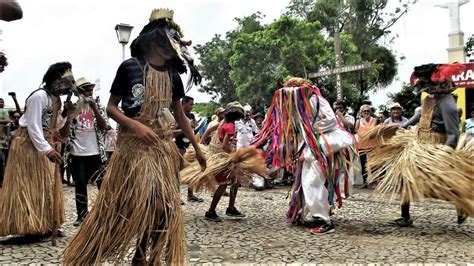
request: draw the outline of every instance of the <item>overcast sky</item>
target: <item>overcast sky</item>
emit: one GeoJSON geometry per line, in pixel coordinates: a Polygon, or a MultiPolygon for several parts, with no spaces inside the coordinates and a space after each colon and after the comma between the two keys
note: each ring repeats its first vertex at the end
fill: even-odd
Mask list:
{"type": "MultiPolygon", "coordinates": [[[[122,47],[118,42],[114,28],[117,23],[126,23],[134,26],[130,40],[134,39],[146,23],[153,8],[168,7],[175,11],[174,19],[182,26],[185,37],[192,40],[194,44],[204,44],[216,34],[223,34],[227,31],[235,28],[236,23],[233,19],[259,11],[266,15],[265,22],[269,23],[280,16],[290,0],[274,0],[270,1],[246,0],[233,1],[227,0],[192,0],[180,1],[122,0],[108,1],[86,0],[19,0],[25,17],[21,20],[10,22],[0,21],[0,27],[3,31],[0,49],[6,52],[9,62],[5,71],[0,76],[0,97],[4,98],[8,106],[14,104],[7,94],[10,91],[16,91],[21,105],[32,90],[37,89],[49,65],[61,61],[70,61],[73,66],[73,72],[76,78],[84,76],[93,82],[100,77],[101,89],[97,92],[104,104],[107,102],[109,89],[122,58],[122,47]]],[[[410,10],[391,30],[399,35],[392,48],[397,52],[397,56],[405,55],[406,59],[400,62],[397,81],[383,91],[371,96],[374,106],[387,102],[386,93],[399,90],[402,81],[407,81],[414,66],[425,63],[436,62],[441,63],[447,61],[447,53],[449,26],[449,13],[447,9],[443,9],[434,6],[448,1],[438,1],[420,0],[410,10]]],[[[474,32],[474,2],[461,6],[461,29],[465,34],[465,39],[474,32]]],[[[210,97],[197,91],[194,87],[189,94],[195,98],[197,102],[207,102],[210,97]]],[[[393,4],[397,4],[399,0],[391,0],[393,4]]]]}

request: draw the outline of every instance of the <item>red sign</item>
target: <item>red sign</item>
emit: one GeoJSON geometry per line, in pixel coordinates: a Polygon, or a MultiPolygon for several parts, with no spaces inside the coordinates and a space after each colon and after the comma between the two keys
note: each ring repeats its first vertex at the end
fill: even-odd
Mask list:
{"type": "MultiPolygon", "coordinates": [[[[458,74],[452,75],[451,78],[455,84],[457,88],[461,87],[463,88],[467,87],[472,88],[474,88],[474,63],[468,63],[464,64],[465,67],[461,70],[460,70],[458,74]]],[[[414,86],[416,79],[412,72],[412,74],[410,78],[410,83],[414,86]]]]}
{"type": "Polygon", "coordinates": [[[456,86],[457,87],[474,87],[474,63],[466,63],[465,66],[464,70],[460,71],[457,75],[452,75],[452,79],[456,86]]]}

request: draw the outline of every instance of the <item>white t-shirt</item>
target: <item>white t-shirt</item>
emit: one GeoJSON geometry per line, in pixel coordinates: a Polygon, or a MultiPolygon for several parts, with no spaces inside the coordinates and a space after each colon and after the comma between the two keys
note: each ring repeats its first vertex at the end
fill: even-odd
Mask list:
{"type": "Polygon", "coordinates": [[[254,120],[252,119],[246,121],[242,120],[236,121],[235,124],[237,135],[237,149],[241,147],[248,147],[255,134],[259,132],[259,130],[254,120]]]}
{"type": "Polygon", "coordinates": [[[106,152],[111,152],[115,151],[116,147],[117,135],[117,133],[115,129],[111,129],[107,132],[106,137],[106,149],[105,147],[106,152]]]}
{"type": "Polygon", "coordinates": [[[71,154],[77,156],[87,156],[98,155],[99,151],[97,135],[94,125],[95,118],[93,110],[89,107],[87,107],[76,117],[77,123],[77,127],[75,133],[75,139],[72,140],[72,147],[71,154]]]}

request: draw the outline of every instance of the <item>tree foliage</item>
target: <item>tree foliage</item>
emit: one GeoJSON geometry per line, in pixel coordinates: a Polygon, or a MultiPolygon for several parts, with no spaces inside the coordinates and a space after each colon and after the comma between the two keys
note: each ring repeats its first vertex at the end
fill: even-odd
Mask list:
{"type": "MultiPolygon", "coordinates": [[[[239,26],[229,31],[223,36],[217,35],[205,44],[198,45],[195,49],[200,58],[199,68],[206,82],[200,90],[211,94],[222,103],[238,100],[244,104],[248,103],[260,111],[264,105],[269,105],[274,91],[281,85],[281,81],[288,76],[308,77],[309,73],[335,68],[334,40],[333,33],[339,32],[340,36],[343,65],[353,65],[371,61],[373,68],[361,71],[342,73],[345,100],[357,110],[361,103],[370,93],[391,84],[397,70],[397,61],[393,51],[383,45],[383,41],[390,35],[390,28],[406,11],[406,5],[402,5],[390,13],[386,12],[387,0],[291,0],[286,13],[272,23],[265,25],[261,22],[264,15],[258,12],[249,16],[235,19],[239,26]]],[[[316,85],[322,87],[330,101],[334,101],[336,94],[335,76],[328,76],[315,79],[316,85]]]]}
{"type": "Polygon", "coordinates": [[[216,35],[209,41],[202,45],[198,45],[194,48],[200,59],[200,63],[198,67],[205,81],[199,91],[213,95],[215,101],[218,97],[221,103],[226,103],[237,100],[235,86],[230,77],[231,66],[230,65],[230,59],[233,54],[232,47],[235,39],[241,34],[247,33],[249,34],[255,31],[261,30],[264,26],[260,22],[263,16],[258,12],[242,18],[234,18],[239,23],[237,28],[226,33],[225,39],[221,35],[216,35]]]}
{"type": "Polygon", "coordinates": [[[469,57],[474,56],[474,35],[473,33],[468,39],[466,43],[465,50],[467,57],[469,57]]]}
{"type": "Polygon", "coordinates": [[[208,103],[195,103],[193,107],[193,111],[194,113],[198,113],[201,116],[211,116],[215,114],[215,112],[220,105],[220,104],[217,103],[212,101],[208,103]]]}
{"type": "Polygon", "coordinates": [[[400,91],[395,93],[388,93],[387,95],[393,103],[398,102],[404,109],[404,116],[409,118],[410,117],[414,114],[414,110],[418,107],[421,106],[421,100],[420,95],[418,95],[410,84],[408,84],[404,83],[400,91]]]}
{"type": "Polygon", "coordinates": [[[320,32],[319,22],[308,22],[284,16],[258,31],[240,34],[233,44],[233,55],[231,59],[231,71],[230,76],[236,87],[238,99],[255,107],[261,109],[265,103],[269,103],[273,96],[274,91],[281,86],[282,81],[288,76],[295,76],[307,78],[309,73],[317,71],[322,62],[327,60],[328,53],[323,36],[320,32]]]}
{"type": "MultiPolygon", "coordinates": [[[[356,53],[360,56],[358,63],[369,62],[373,62],[373,69],[349,73],[342,74],[343,84],[353,84],[348,86],[344,86],[344,91],[346,95],[346,101],[355,103],[356,110],[371,91],[372,93],[390,84],[395,76],[397,71],[397,62],[393,51],[382,45],[382,41],[391,35],[390,29],[407,11],[408,5],[402,3],[391,12],[387,12],[387,0],[320,0],[316,1],[302,0],[292,0],[288,8],[288,13],[300,17],[305,18],[309,21],[319,21],[330,38],[336,32],[350,36],[357,49],[356,53]]],[[[343,52],[342,60],[344,65],[348,65],[352,64],[351,60],[347,61],[347,56],[344,56],[344,44],[341,38],[341,48],[343,52]]],[[[326,80],[331,88],[335,82],[331,80],[332,77],[326,80]]]]}

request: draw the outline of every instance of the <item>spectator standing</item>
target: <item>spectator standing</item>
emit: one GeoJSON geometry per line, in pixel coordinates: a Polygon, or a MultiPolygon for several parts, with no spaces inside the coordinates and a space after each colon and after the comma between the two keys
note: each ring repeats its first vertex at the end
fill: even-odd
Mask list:
{"type": "Polygon", "coordinates": [[[343,101],[337,101],[335,105],[335,113],[339,120],[341,121],[345,128],[347,130],[350,132],[354,132],[355,120],[355,118],[347,113],[347,106],[345,102],[343,101]]]}
{"type": "MultiPolygon", "coordinates": [[[[182,108],[186,116],[190,122],[192,128],[195,129],[197,125],[197,122],[195,116],[192,112],[193,107],[194,103],[194,99],[189,96],[184,96],[181,101],[182,108]]],[[[190,142],[189,138],[186,137],[184,133],[180,128],[176,128],[173,133],[176,137],[175,138],[175,142],[179,150],[181,155],[184,155],[191,142],[190,142]]],[[[188,187],[188,191],[187,200],[190,202],[203,202],[203,199],[198,197],[193,194],[192,188],[188,187]]],[[[181,157],[180,162],[180,171],[185,167],[183,159],[181,157]]]]}
{"type": "Polygon", "coordinates": [[[4,107],[4,102],[3,98],[0,98],[0,140],[2,151],[0,155],[0,185],[2,184],[4,175],[4,168],[6,164],[6,156],[4,155],[8,153],[9,136],[10,122],[10,118],[8,112],[4,107]]]}
{"type": "MultiPolygon", "coordinates": [[[[88,213],[88,207],[87,184],[99,171],[101,167],[107,160],[105,152],[105,137],[104,133],[107,127],[106,120],[106,112],[104,107],[96,103],[92,96],[95,85],[84,78],[79,78],[76,83],[79,93],[79,100],[73,117],[69,116],[66,123],[70,125],[69,138],[69,143],[66,148],[66,152],[70,151],[71,167],[71,172],[75,185],[75,196],[77,216],[74,226],[79,226],[82,222],[88,213]]],[[[100,181],[98,183],[100,189],[100,181]]]]}
{"type": "Polygon", "coordinates": [[[261,131],[262,130],[264,125],[263,122],[265,120],[265,116],[262,113],[258,112],[255,116],[254,118],[258,131],[261,131]]]}
{"type": "Polygon", "coordinates": [[[403,124],[409,120],[406,117],[402,116],[403,111],[403,107],[398,103],[393,103],[390,107],[390,114],[391,116],[384,121],[384,124],[388,125],[395,124],[403,124]]]}
{"type": "MultiPolygon", "coordinates": [[[[355,129],[356,133],[359,133],[364,131],[375,126],[376,126],[377,122],[375,118],[371,116],[371,107],[366,104],[361,107],[361,118],[356,121],[355,129]]],[[[361,163],[363,182],[361,188],[366,188],[368,187],[367,180],[367,170],[366,172],[367,157],[364,151],[372,147],[365,147],[359,146],[359,155],[361,163]]]]}
{"type": "Polygon", "coordinates": [[[246,111],[245,112],[245,117],[235,122],[235,126],[237,134],[237,149],[250,146],[250,143],[255,134],[256,134],[260,131],[259,130],[255,122],[250,116],[250,110],[246,111]]]}
{"type": "Polygon", "coordinates": [[[382,124],[386,121],[389,116],[389,114],[387,110],[384,110],[379,112],[379,117],[378,117],[379,119],[378,124],[382,124]]]}

